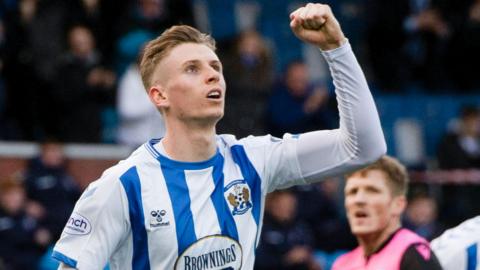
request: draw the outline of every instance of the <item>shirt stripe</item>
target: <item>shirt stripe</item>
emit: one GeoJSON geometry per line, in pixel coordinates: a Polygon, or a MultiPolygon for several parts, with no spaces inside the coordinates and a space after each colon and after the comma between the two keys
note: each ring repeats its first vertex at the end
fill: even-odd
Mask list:
{"type": "Polygon", "coordinates": [[[211,199],[211,195],[214,191],[215,188],[212,174],[213,170],[213,166],[200,170],[185,170],[185,176],[191,203],[190,208],[192,215],[196,237],[199,239],[214,234],[216,235],[221,234],[221,230],[214,204],[214,203],[211,199]]]}
{"type": "Polygon", "coordinates": [[[477,266],[477,243],[475,243],[467,248],[468,259],[467,264],[467,270],[476,270],[477,266]]]}
{"type": "Polygon", "coordinates": [[[238,241],[239,241],[238,233],[236,225],[232,215],[230,209],[225,200],[224,193],[224,176],[223,172],[224,162],[223,156],[214,166],[213,173],[213,179],[215,187],[214,191],[211,195],[211,199],[215,208],[220,226],[222,235],[228,236],[238,241]]]}
{"type": "Polygon", "coordinates": [[[180,169],[175,169],[175,166],[168,166],[172,161],[160,155],[158,158],[160,161],[162,170],[170,197],[175,217],[176,231],[178,247],[178,255],[182,254],[186,248],[197,240],[197,237],[195,233],[193,217],[190,206],[191,202],[187,185],[184,171],[180,169]]]}
{"type": "Polygon", "coordinates": [[[60,252],[54,250],[52,254],[52,257],[57,260],[62,262],[66,265],[70,267],[75,268],[77,267],[77,261],[67,256],[60,252]]]}
{"type": "Polygon", "coordinates": [[[150,269],[149,255],[148,250],[148,242],[147,233],[145,227],[145,223],[142,199],[141,194],[141,184],[136,167],[132,167],[119,178],[126,192],[129,206],[129,214],[132,232],[133,244],[133,248],[132,269],[137,270],[143,270],[150,269]]]}
{"type": "MultiPolygon", "coordinates": [[[[254,167],[250,161],[247,156],[244,148],[240,145],[235,145],[231,147],[232,156],[235,163],[237,163],[251,191],[252,195],[252,214],[254,219],[257,226],[257,232],[256,234],[258,238],[259,223],[260,221],[261,201],[261,181],[259,176],[254,167]]],[[[256,246],[257,239],[254,244],[256,246]]]]}

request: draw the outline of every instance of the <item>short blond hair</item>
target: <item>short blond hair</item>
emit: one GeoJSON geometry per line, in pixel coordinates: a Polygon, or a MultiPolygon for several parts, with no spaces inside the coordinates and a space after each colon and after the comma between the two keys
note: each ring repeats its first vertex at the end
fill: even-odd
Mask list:
{"type": "Polygon", "coordinates": [[[346,175],[346,180],[354,175],[359,175],[365,177],[369,171],[377,170],[382,172],[385,174],[387,183],[393,195],[397,196],[402,195],[407,195],[408,189],[409,177],[405,166],[400,163],[397,159],[387,155],[384,155],[378,160],[374,163],[364,168],[346,175]]]}
{"type": "Polygon", "coordinates": [[[192,43],[203,44],[215,51],[216,49],[215,40],[209,35],[201,32],[195,28],[187,25],[176,25],[165,30],[161,35],[147,43],[144,49],[140,64],[140,69],[142,80],[147,91],[152,85],[152,76],[156,67],[161,60],[166,57],[169,52],[178,45],[185,43],[192,43]]]}

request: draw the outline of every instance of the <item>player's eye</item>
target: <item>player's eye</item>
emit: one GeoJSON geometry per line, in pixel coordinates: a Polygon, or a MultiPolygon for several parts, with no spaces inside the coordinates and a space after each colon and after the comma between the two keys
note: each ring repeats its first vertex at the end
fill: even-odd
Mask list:
{"type": "Polygon", "coordinates": [[[221,65],[217,64],[212,64],[212,66],[211,64],[212,68],[218,72],[221,72],[222,68],[221,65]]]}
{"type": "Polygon", "coordinates": [[[198,67],[195,65],[188,65],[185,69],[186,72],[189,73],[196,73],[198,71],[198,67]]]}
{"type": "Polygon", "coordinates": [[[356,194],[358,190],[356,189],[348,189],[350,190],[346,190],[345,195],[348,196],[354,195],[356,194]]]}
{"type": "Polygon", "coordinates": [[[378,193],[381,193],[381,190],[375,187],[369,187],[365,190],[370,193],[376,193],[374,194],[378,193]]]}

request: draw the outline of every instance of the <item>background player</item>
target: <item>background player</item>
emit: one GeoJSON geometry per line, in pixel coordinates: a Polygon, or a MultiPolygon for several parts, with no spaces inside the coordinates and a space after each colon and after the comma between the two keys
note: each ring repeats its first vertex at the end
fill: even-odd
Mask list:
{"type": "Polygon", "coordinates": [[[79,200],[52,255],[62,262],[61,268],[100,269],[109,261],[111,269],[252,269],[261,228],[265,197],[268,192],[293,185],[308,183],[356,169],[378,159],[385,151],[385,143],[376,108],[364,77],[349,44],[329,7],[321,4],[309,4],[291,13],[291,29],[300,39],[319,47],[330,66],[338,99],[340,115],[340,128],[335,130],[317,131],[294,136],[287,134],[281,139],[268,136],[237,139],[231,135],[216,135],[215,127],[224,112],[225,86],[221,63],[214,51],[214,40],[189,26],[175,26],[165,31],[161,36],[147,44],[141,64],[142,78],[151,100],[164,116],[166,131],[165,138],[152,140],[140,147],[128,158],[105,172],[99,180],[91,184],[79,200]]]}
{"type": "Polygon", "coordinates": [[[479,248],[480,238],[480,216],[477,216],[462,223],[456,227],[446,231],[440,236],[432,241],[431,244],[432,249],[437,256],[444,270],[480,270],[480,264],[479,248]]]}
{"type": "Polygon", "coordinates": [[[372,165],[348,175],[346,179],[345,194],[345,204],[347,216],[352,232],[357,238],[359,245],[356,249],[338,258],[333,265],[333,270],[389,269],[394,270],[432,270],[441,269],[437,259],[431,251],[427,241],[414,233],[406,229],[402,229],[400,218],[406,206],[406,195],[408,183],[406,168],[395,159],[388,156],[384,156],[372,165]]]}

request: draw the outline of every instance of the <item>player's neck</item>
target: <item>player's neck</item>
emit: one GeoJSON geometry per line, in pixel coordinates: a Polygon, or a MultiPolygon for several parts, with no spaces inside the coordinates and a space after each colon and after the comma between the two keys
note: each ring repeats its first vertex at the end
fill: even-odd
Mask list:
{"type": "Polygon", "coordinates": [[[385,229],[379,232],[374,233],[365,235],[357,236],[357,239],[364,252],[364,256],[367,257],[378,251],[381,246],[389,239],[389,237],[401,227],[400,222],[396,222],[392,224],[385,229]]]}
{"type": "Polygon", "coordinates": [[[167,127],[165,136],[162,142],[168,156],[175,160],[187,162],[197,162],[206,160],[215,155],[216,149],[215,126],[206,126],[202,127],[196,126],[195,127],[179,124],[181,125],[171,126],[167,127]]]}

